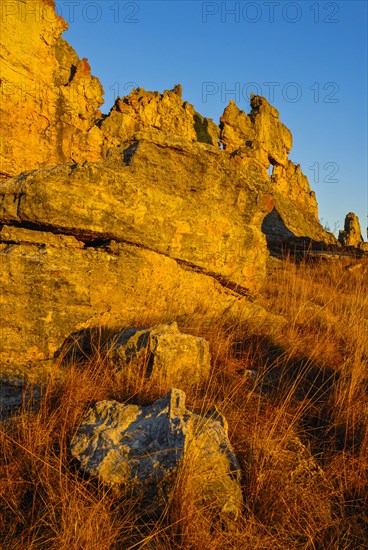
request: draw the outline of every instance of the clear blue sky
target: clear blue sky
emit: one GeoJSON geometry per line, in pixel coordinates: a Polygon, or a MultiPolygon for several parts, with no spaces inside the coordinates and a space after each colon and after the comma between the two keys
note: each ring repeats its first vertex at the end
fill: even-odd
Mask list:
{"type": "Polygon", "coordinates": [[[81,57],[88,57],[94,74],[100,78],[105,91],[104,112],[108,112],[116,96],[126,95],[135,86],[161,91],[172,88],[176,83],[183,83],[183,98],[190,101],[201,114],[213,118],[217,123],[230,98],[234,99],[242,109],[249,113],[249,93],[255,92],[265,96],[280,112],[280,118],[292,131],[294,142],[290,158],[301,166],[317,195],[320,218],[333,229],[336,222],[342,225],[346,212],[353,211],[359,215],[364,239],[366,235],[368,201],[367,166],[367,1],[319,1],[300,0],[295,2],[278,0],[236,1],[166,0],[79,0],[71,1],[57,0],[57,11],[68,21],[69,29],[64,35],[81,57]]]}

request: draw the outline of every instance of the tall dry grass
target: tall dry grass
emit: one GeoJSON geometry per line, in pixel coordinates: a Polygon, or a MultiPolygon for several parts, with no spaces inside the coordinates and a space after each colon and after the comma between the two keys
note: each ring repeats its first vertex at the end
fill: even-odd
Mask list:
{"type": "Polygon", "coordinates": [[[39,408],[34,410],[26,406],[9,422],[3,422],[0,428],[0,542],[3,549],[127,549],[131,548],[204,549],[341,549],[352,550],[368,548],[368,326],[367,263],[353,270],[354,260],[339,260],[335,262],[295,263],[287,259],[267,280],[257,300],[269,310],[286,318],[288,322],[276,328],[266,324],[257,326],[246,319],[227,318],[210,324],[204,317],[188,319],[179,328],[209,339],[212,356],[212,370],[209,382],[199,387],[188,386],[187,405],[205,414],[214,403],[228,419],[230,438],[241,465],[244,500],[244,511],[236,532],[221,531],[220,524],[212,523],[210,511],[202,508],[196,497],[195,474],[188,464],[183,465],[161,517],[145,518],[135,497],[126,498],[79,473],[69,454],[69,442],[86,409],[92,403],[105,398],[148,403],[164,393],[166,388],[154,386],[142,375],[122,377],[111,370],[109,363],[97,350],[88,363],[65,368],[55,365],[55,373],[44,390],[39,408]]]}

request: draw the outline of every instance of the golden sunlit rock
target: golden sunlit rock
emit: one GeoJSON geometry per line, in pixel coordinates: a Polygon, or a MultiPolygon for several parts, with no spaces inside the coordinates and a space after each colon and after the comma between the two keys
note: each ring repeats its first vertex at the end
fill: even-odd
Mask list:
{"type": "Polygon", "coordinates": [[[94,123],[102,116],[98,108],[102,103],[103,88],[97,78],[92,77],[87,59],[80,60],[74,50],[60,35],[67,27],[66,22],[56,14],[53,0],[25,0],[21,2],[12,2],[3,8],[8,11],[3,15],[1,34],[2,48],[0,52],[1,76],[1,96],[0,109],[1,123],[0,146],[0,172],[11,175],[42,166],[49,166],[65,162],[77,162],[83,160],[95,160],[99,158],[102,140],[101,133],[94,123]]]}
{"type": "Polygon", "coordinates": [[[256,294],[265,277],[268,249],[301,238],[324,244],[335,244],[337,240],[323,229],[318,220],[317,203],[306,177],[288,157],[292,144],[292,134],[280,120],[278,111],[261,96],[252,96],[249,116],[231,102],[222,115],[220,126],[196,112],[193,106],[183,100],[181,84],[163,93],[135,89],[126,97],[118,98],[107,116],[101,114],[103,87],[91,73],[87,59],[81,59],[61,35],[68,25],[55,12],[54,2],[26,0],[10,6],[2,28],[1,124],[0,250],[2,265],[1,365],[11,370],[42,364],[52,359],[54,353],[69,334],[81,327],[133,323],[135,319],[170,320],[201,314],[214,319],[226,314],[239,314],[258,319],[273,318],[248,300],[256,294]],[[29,16],[36,8],[38,17],[29,16]],[[267,172],[273,164],[273,176],[267,172]]]}

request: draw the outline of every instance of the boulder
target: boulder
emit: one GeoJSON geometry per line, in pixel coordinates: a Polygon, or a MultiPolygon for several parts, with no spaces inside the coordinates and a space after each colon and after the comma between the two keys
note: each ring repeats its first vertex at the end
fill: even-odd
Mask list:
{"type": "Polygon", "coordinates": [[[85,473],[98,477],[103,483],[115,487],[122,493],[141,495],[145,512],[150,514],[162,512],[170,499],[174,499],[179,476],[187,476],[192,484],[193,496],[198,507],[205,507],[208,517],[219,518],[230,527],[241,513],[242,497],[240,482],[240,469],[227,435],[227,425],[225,419],[216,410],[205,418],[185,408],[185,393],[173,388],[167,396],[154,402],[151,406],[126,405],[115,401],[100,401],[88,410],[71,442],[71,453],[85,473]]]}
{"type": "Polygon", "coordinates": [[[189,142],[168,137],[165,141],[156,142],[142,138],[115,151],[115,157],[102,162],[67,165],[27,172],[14,179],[9,179],[0,187],[0,223],[73,236],[88,245],[109,240],[128,243],[150,250],[174,259],[188,268],[192,266],[205,273],[212,274],[231,288],[237,286],[245,291],[258,289],[265,273],[264,265],[267,254],[260,223],[273,204],[267,202],[267,192],[251,186],[252,172],[247,162],[232,163],[221,151],[205,144],[189,142]],[[123,158],[129,154],[129,163],[123,158]]]}
{"type": "Polygon", "coordinates": [[[27,172],[15,178],[5,180],[0,190],[0,244],[2,300],[3,313],[0,320],[2,334],[1,365],[12,370],[49,361],[67,336],[78,330],[100,324],[110,326],[128,326],[150,316],[149,323],[201,313],[214,319],[228,311],[246,308],[254,314],[256,308],[246,300],[257,291],[265,275],[267,251],[260,221],[273,205],[267,193],[250,182],[255,181],[254,168],[247,158],[234,162],[222,151],[212,146],[163,135],[160,140],[152,141],[143,138],[112,150],[109,159],[97,163],[69,164],[27,172]]]}
{"type": "Polygon", "coordinates": [[[355,213],[351,212],[346,215],[344,225],[344,230],[340,230],[339,233],[338,239],[342,246],[346,247],[350,246],[356,248],[360,248],[364,243],[362,235],[360,226],[359,219],[355,213]]]}
{"type": "Polygon", "coordinates": [[[187,388],[202,382],[208,378],[211,364],[210,359],[209,343],[204,339],[180,332],[176,321],[169,324],[161,324],[148,328],[139,328],[129,327],[118,332],[104,331],[99,328],[81,330],[69,336],[55,355],[62,358],[63,365],[86,362],[96,355],[106,358],[115,373],[120,372],[135,379],[140,376],[158,383],[160,388],[176,385],[187,388]]]}
{"type": "Polygon", "coordinates": [[[129,328],[113,336],[106,344],[107,353],[114,366],[118,365],[123,371],[128,365],[134,369],[134,365],[144,364],[146,377],[169,386],[195,385],[207,379],[210,371],[210,355],[208,342],[204,339],[181,333],[178,328],[177,322],[162,324],[147,329],[129,328]]]}
{"type": "Polygon", "coordinates": [[[149,323],[158,323],[165,319],[190,319],[206,315],[208,322],[215,322],[226,314],[230,316],[265,320],[268,316],[264,310],[233,289],[228,288],[210,275],[181,264],[166,256],[141,247],[112,241],[96,243],[91,247],[71,236],[8,226],[2,226],[3,241],[0,245],[2,313],[0,317],[1,345],[0,356],[1,372],[16,375],[37,377],[51,368],[54,355],[69,335],[73,332],[100,327],[116,332],[117,328],[142,323],[146,318],[149,323]]]}

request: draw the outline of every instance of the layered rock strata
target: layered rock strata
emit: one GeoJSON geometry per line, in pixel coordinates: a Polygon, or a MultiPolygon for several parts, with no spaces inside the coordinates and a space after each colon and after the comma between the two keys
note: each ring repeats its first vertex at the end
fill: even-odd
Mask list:
{"type": "Polygon", "coordinates": [[[262,219],[272,205],[271,197],[253,186],[249,160],[232,163],[220,150],[209,145],[168,139],[164,142],[138,141],[116,150],[110,159],[102,162],[60,166],[32,171],[2,183],[0,191],[2,286],[2,358],[9,366],[24,362],[49,360],[69,334],[83,327],[115,321],[125,326],[148,315],[172,319],[197,312],[218,316],[230,308],[250,307],[247,298],[257,290],[264,276],[267,253],[261,228],[262,219]]]}

